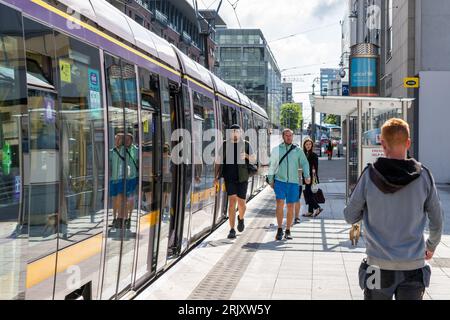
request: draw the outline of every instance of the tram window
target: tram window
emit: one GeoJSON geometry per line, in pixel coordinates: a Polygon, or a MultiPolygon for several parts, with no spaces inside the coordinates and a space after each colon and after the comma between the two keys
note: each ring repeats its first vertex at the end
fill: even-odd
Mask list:
{"type": "Polygon", "coordinates": [[[26,272],[28,231],[26,226],[28,215],[26,211],[26,199],[25,195],[27,188],[24,183],[26,177],[23,162],[24,154],[28,152],[28,119],[26,113],[26,76],[23,33],[22,24],[22,17],[20,13],[0,3],[0,139],[0,252],[2,264],[1,269],[2,275],[6,275],[6,281],[2,281],[0,292],[0,300],[19,299],[25,297],[25,280],[22,275],[26,272]]]}
{"type": "Polygon", "coordinates": [[[226,105],[222,104],[221,103],[222,117],[222,125],[223,135],[223,139],[225,139],[225,130],[229,128],[231,126],[230,124],[229,113],[229,109],[226,105]]]}
{"type": "MultiPolygon", "coordinates": [[[[203,96],[203,103],[204,123],[203,132],[213,129],[216,129],[215,124],[215,117],[214,113],[213,100],[208,97],[203,96]]],[[[205,173],[204,177],[205,183],[204,190],[210,190],[209,194],[209,198],[207,200],[207,204],[214,202],[214,198],[215,192],[211,192],[214,187],[214,164],[205,164],[205,173]]],[[[208,145],[215,142],[215,137],[210,141],[203,141],[203,148],[202,153],[206,149],[208,145]]],[[[212,155],[206,154],[205,156],[209,157],[210,155],[214,160],[215,154],[210,154],[212,155]]]]}
{"type": "Polygon", "coordinates": [[[142,109],[148,109],[159,110],[160,108],[159,84],[159,80],[158,76],[154,74],[149,71],[139,67],[139,78],[141,98],[146,101],[142,101],[142,109]]]}
{"type": "MultiPolygon", "coordinates": [[[[55,33],[55,41],[57,52],[57,61],[59,76],[59,93],[61,101],[60,121],[61,133],[61,157],[63,193],[61,209],[63,210],[60,225],[64,240],[79,241],[102,231],[100,222],[103,221],[104,163],[104,123],[100,71],[101,67],[98,49],[60,33],[55,33]]],[[[70,244],[63,242],[63,246],[70,244]]]]}
{"type": "Polygon", "coordinates": [[[194,148],[194,191],[192,205],[192,211],[194,212],[198,210],[201,206],[200,202],[201,202],[200,194],[204,187],[204,183],[203,179],[204,173],[204,167],[202,154],[204,149],[201,147],[203,143],[204,122],[205,122],[203,110],[203,106],[202,95],[194,91],[193,96],[194,121],[192,131],[192,140],[194,148]]]}
{"type": "Polygon", "coordinates": [[[160,172],[159,166],[160,160],[158,151],[161,147],[159,140],[159,116],[160,108],[159,83],[158,76],[144,69],[139,69],[140,88],[142,108],[141,116],[142,120],[142,128],[141,133],[143,141],[141,145],[142,151],[142,161],[143,165],[142,172],[142,197],[143,201],[141,211],[141,216],[158,209],[159,198],[156,175],[160,172]]]}
{"type": "Polygon", "coordinates": [[[230,109],[231,113],[231,117],[232,123],[231,125],[236,124],[240,124],[239,117],[237,110],[234,108],[232,108],[230,109]]]}
{"type": "MultiPolygon", "coordinates": [[[[30,239],[29,246],[32,247],[30,261],[56,251],[57,245],[55,240],[58,232],[58,224],[61,218],[59,202],[60,179],[59,170],[60,149],[58,128],[57,123],[58,99],[54,81],[56,69],[55,57],[54,34],[53,29],[24,17],[24,29],[27,67],[30,71],[27,76],[28,84],[28,114],[30,127],[29,131],[30,141],[29,160],[30,165],[29,190],[29,225],[30,239]]],[[[50,290],[45,294],[51,294],[50,290]]]]}
{"type": "Polygon", "coordinates": [[[246,111],[248,110],[244,110],[243,113],[243,130],[246,131],[249,129],[249,121],[250,121],[248,112],[246,111]]]}

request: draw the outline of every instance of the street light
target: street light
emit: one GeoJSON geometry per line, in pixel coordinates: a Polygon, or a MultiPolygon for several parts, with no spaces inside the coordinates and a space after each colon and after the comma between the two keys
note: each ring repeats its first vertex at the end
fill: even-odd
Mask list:
{"type": "MultiPolygon", "coordinates": [[[[312,114],[312,139],[315,145],[316,139],[316,129],[315,118],[316,114],[315,110],[314,101],[312,98],[311,102],[312,114]]],[[[313,80],[312,87],[312,96],[315,96],[315,87],[316,87],[315,83],[317,83],[321,80],[319,79],[321,78],[317,77],[313,80]]]]}

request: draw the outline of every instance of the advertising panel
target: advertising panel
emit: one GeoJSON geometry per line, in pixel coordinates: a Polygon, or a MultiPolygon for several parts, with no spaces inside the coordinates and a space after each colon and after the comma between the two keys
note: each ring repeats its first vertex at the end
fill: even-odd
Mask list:
{"type": "Polygon", "coordinates": [[[377,58],[356,57],[351,60],[351,78],[350,76],[351,83],[351,87],[355,88],[368,87],[377,87],[377,58]]]}

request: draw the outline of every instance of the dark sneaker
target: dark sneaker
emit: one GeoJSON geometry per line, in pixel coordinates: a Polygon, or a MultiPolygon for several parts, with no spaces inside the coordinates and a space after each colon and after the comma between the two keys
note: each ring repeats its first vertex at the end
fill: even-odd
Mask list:
{"type": "Polygon", "coordinates": [[[279,228],[277,232],[276,239],[277,241],[281,241],[283,237],[283,229],[279,228]]]}
{"type": "Polygon", "coordinates": [[[301,222],[300,218],[295,218],[294,223],[294,225],[298,224],[302,223],[301,222]]]}
{"type": "Polygon", "coordinates": [[[285,233],[284,237],[285,237],[286,240],[290,240],[294,239],[292,238],[290,230],[286,230],[285,233]]]}
{"type": "Polygon", "coordinates": [[[110,227],[111,227],[115,228],[117,223],[117,219],[114,218],[112,222],[109,226],[110,227]]]}
{"type": "Polygon", "coordinates": [[[233,229],[231,229],[228,236],[228,239],[236,239],[236,231],[233,229]]]}
{"type": "Polygon", "coordinates": [[[239,216],[239,215],[237,216],[238,222],[237,230],[240,232],[243,232],[245,228],[244,221],[244,219],[241,220],[239,216]]]}

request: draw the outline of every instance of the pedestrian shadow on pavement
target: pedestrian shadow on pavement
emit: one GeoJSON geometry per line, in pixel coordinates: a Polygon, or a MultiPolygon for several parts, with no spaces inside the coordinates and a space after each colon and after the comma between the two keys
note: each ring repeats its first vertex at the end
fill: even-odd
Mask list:
{"type": "Polygon", "coordinates": [[[231,245],[235,243],[235,242],[236,241],[225,238],[226,239],[220,239],[212,241],[207,241],[203,243],[202,243],[198,246],[199,248],[210,247],[218,247],[231,245]]]}

